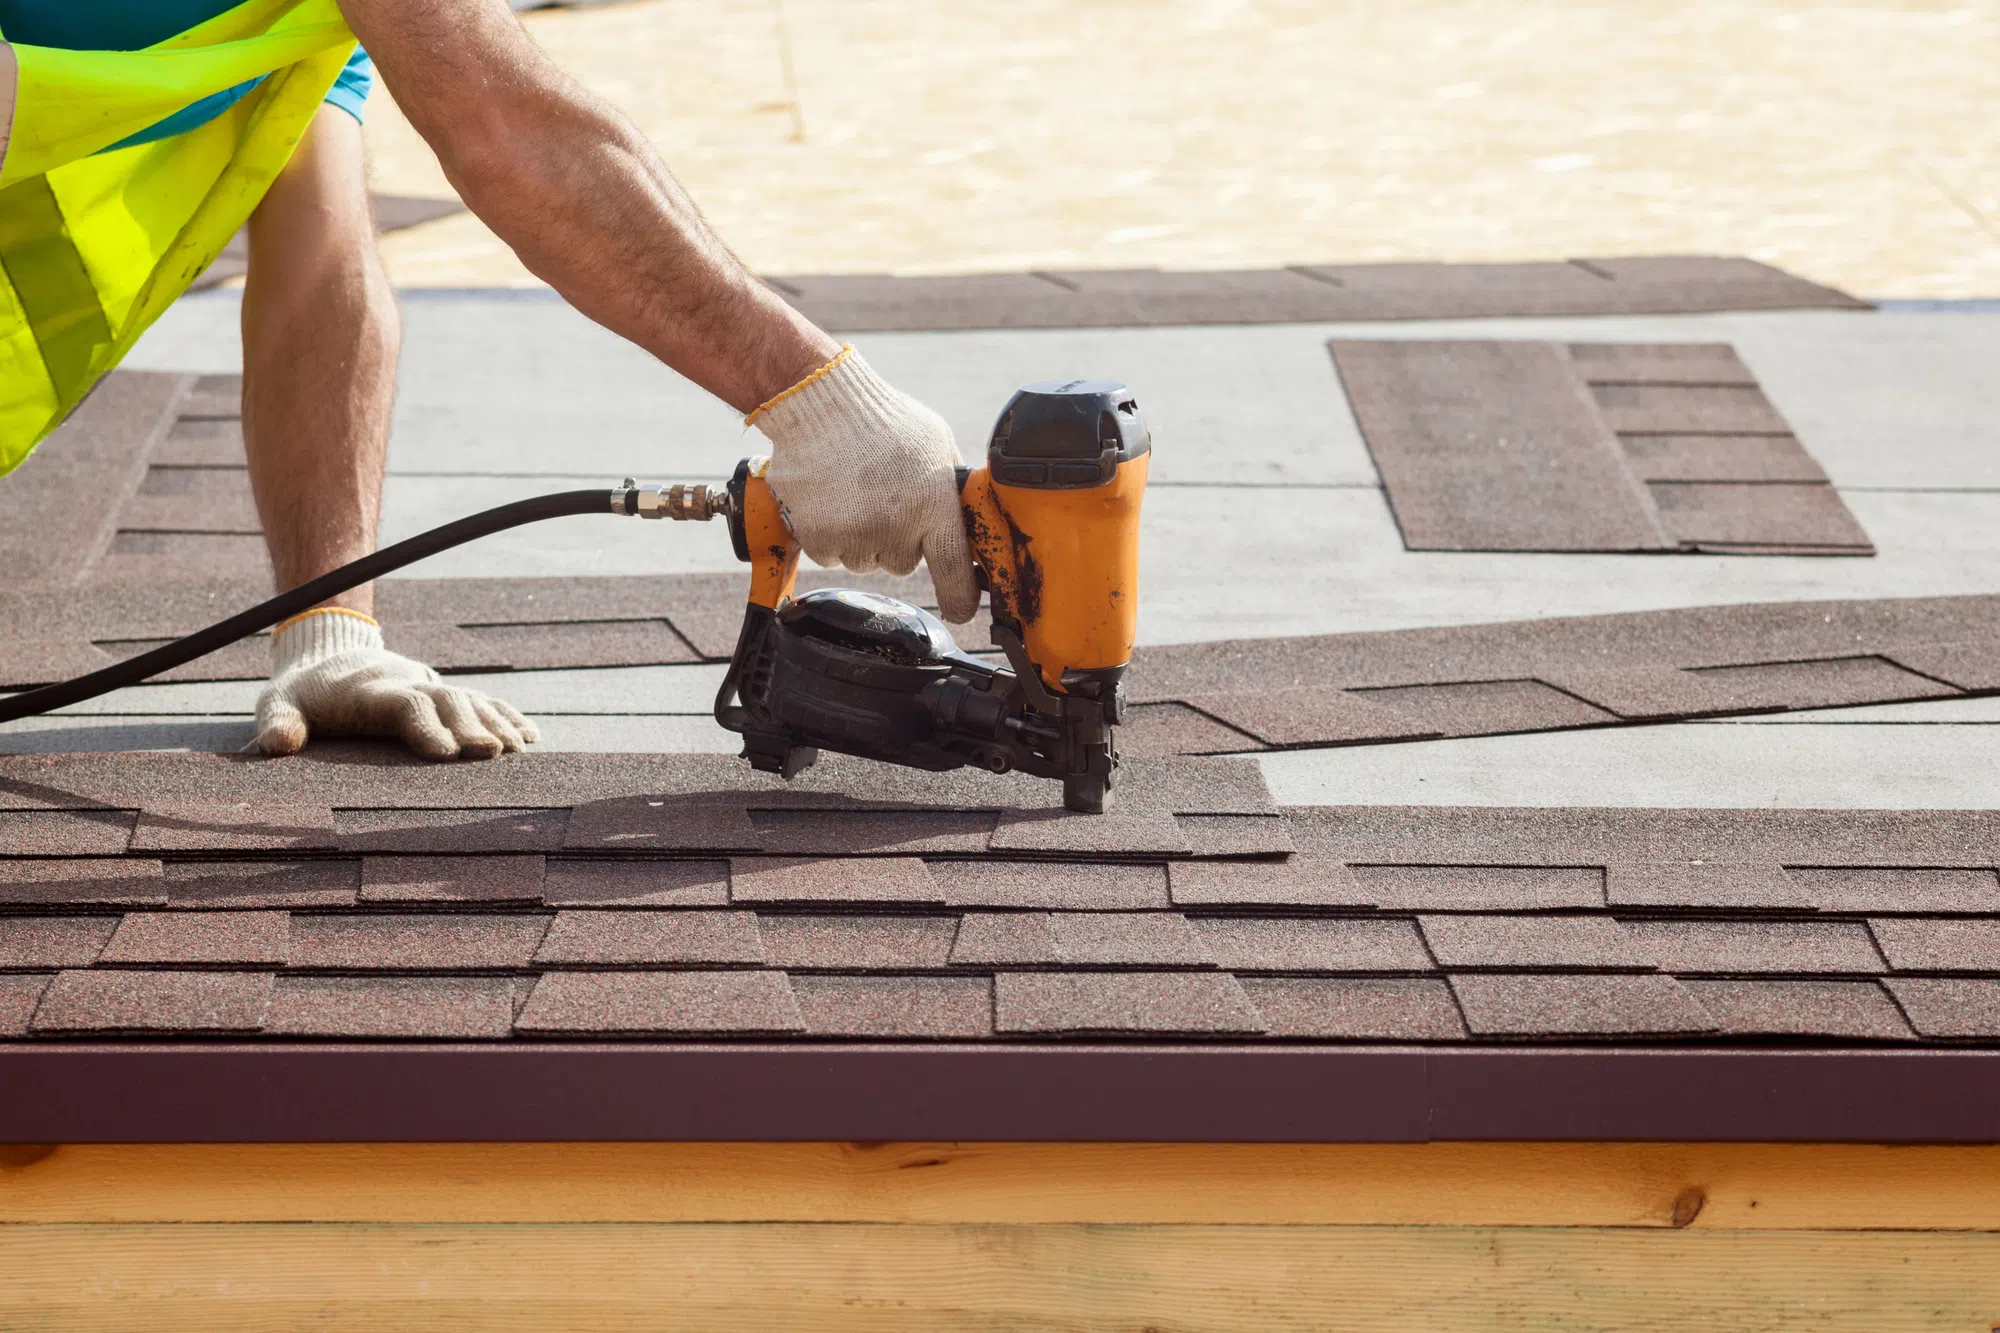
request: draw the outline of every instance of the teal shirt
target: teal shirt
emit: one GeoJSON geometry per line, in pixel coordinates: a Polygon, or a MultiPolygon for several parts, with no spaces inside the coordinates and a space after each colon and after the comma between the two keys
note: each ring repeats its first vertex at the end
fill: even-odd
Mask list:
{"type": "MultiPolygon", "coordinates": [[[[236,0],[0,0],[0,35],[10,42],[63,49],[130,51],[154,45],[232,8],[236,0]]],[[[192,129],[220,115],[262,81],[251,80],[202,99],[111,147],[123,148],[160,139],[192,129]]],[[[374,80],[372,61],[358,46],[324,99],[359,120],[374,80]]]]}

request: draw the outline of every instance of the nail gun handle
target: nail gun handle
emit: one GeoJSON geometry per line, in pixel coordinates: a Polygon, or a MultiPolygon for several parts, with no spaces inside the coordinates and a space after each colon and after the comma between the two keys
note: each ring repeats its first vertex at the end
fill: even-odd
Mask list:
{"type": "Polygon", "coordinates": [[[801,549],[787,524],[781,504],[764,476],[770,461],[766,456],[742,459],[727,485],[730,496],[730,533],[737,557],[751,565],[750,603],[773,611],[793,593],[801,549]]]}

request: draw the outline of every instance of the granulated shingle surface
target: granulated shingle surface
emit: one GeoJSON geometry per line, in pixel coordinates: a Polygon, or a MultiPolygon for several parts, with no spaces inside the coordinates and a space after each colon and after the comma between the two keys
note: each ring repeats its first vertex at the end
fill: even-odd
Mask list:
{"type": "Polygon", "coordinates": [[[1421,972],[1435,970],[1435,965],[1410,919],[1328,918],[1295,917],[1277,918],[1214,917],[1196,919],[1192,924],[1220,968],[1240,972],[1421,972]]]}
{"type": "Polygon", "coordinates": [[[487,853],[510,852],[518,853],[556,851],[562,847],[566,811],[541,809],[336,809],[333,817],[339,848],[355,852],[448,853],[477,849],[487,853]]]}
{"type": "Polygon", "coordinates": [[[1893,969],[1908,972],[1967,972],[2000,974],[2000,921],[1990,918],[1958,919],[1871,917],[1868,928],[1893,969]]]}
{"type": "Polygon", "coordinates": [[[81,858],[77,859],[0,859],[0,901],[9,904],[36,904],[83,905],[87,904],[154,905],[165,902],[161,862],[148,859],[81,858]]]}
{"type": "Polygon", "coordinates": [[[1207,967],[1215,965],[1214,955],[1180,913],[1150,913],[1126,914],[1057,912],[1050,914],[1050,924],[1061,960],[1078,966],[1207,967]]]}
{"type": "Polygon", "coordinates": [[[1479,973],[1452,976],[1451,985],[1472,1034],[1482,1036],[1618,1036],[1704,1032],[1717,1026],[1681,984],[1669,976],[1589,974],[1550,975],[1479,973]]]}
{"type": "Polygon", "coordinates": [[[1627,921],[1624,928],[1638,951],[1663,969],[1681,974],[1780,973],[1807,974],[1830,973],[1877,974],[1887,969],[1862,923],[1849,921],[1627,921]]]}
{"type": "Polygon", "coordinates": [[[1742,1035],[1777,1035],[1906,1041],[1912,1033],[1895,1004],[1876,982],[1868,981],[1727,980],[1690,980],[1683,984],[1726,1033],[1742,1035]]]}
{"type": "Polygon", "coordinates": [[[512,1034],[513,1014],[510,979],[502,977],[361,977],[281,976],[275,982],[263,1027],[272,1036],[347,1038],[426,1038],[436,1040],[501,1039],[512,1034]]]}
{"type": "Polygon", "coordinates": [[[368,856],[363,859],[359,898],[366,902],[404,902],[437,901],[465,902],[540,901],[543,895],[544,859],[538,855],[508,855],[500,856],[368,856]]]}
{"type": "Polygon", "coordinates": [[[1226,864],[1196,861],[1174,863],[1167,871],[1174,906],[1299,906],[1314,907],[1375,906],[1379,897],[1361,885],[1352,870],[1341,860],[1307,853],[1272,861],[1257,861],[1226,864]]]}
{"type": "Polygon", "coordinates": [[[1614,863],[1606,871],[1607,900],[1613,907],[1650,907],[1702,909],[1747,909],[1804,908],[1812,906],[1808,892],[1777,864],[1731,864],[1702,861],[1646,864],[1614,863]]]}
{"type": "Polygon", "coordinates": [[[995,811],[907,811],[781,810],[752,808],[747,811],[750,824],[760,835],[759,850],[782,855],[905,855],[984,851],[997,819],[995,811]]]}
{"type": "Polygon", "coordinates": [[[363,970],[423,970],[524,968],[534,955],[552,919],[548,914],[481,915],[450,913],[292,916],[290,958],[294,967],[363,970]]]}
{"type": "Polygon", "coordinates": [[[139,817],[130,843],[133,851],[214,852],[333,849],[336,845],[332,811],[325,807],[300,806],[273,808],[244,802],[227,805],[167,803],[147,808],[139,817]]]}
{"type": "Polygon", "coordinates": [[[729,867],[726,861],[688,860],[658,861],[570,861],[549,859],[543,883],[543,896],[551,906],[676,907],[721,906],[729,902],[729,867]]]}
{"type": "Polygon", "coordinates": [[[1049,912],[968,912],[961,918],[949,956],[952,965],[966,967],[992,966],[1015,967],[1051,966],[1063,961],[1049,912]]]}
{"type": "Polygon", "coordinates": [[[1466,1037],[1466,1027],[1449,988],[1442,980],[1415,978],[1337,978],[1271,977],[1244,979],[1243,988],[1273,1037],[1404,1041],[1453,1041],[1466,1037]]]}
{"type": "Polygon", "coordinates": [[[1605,903],[1603,871],[1593,867],[1354,865],[1350,869],[1363,894],[1383,908],[1408,910],[1499,911],[1601,907],[1605,903]]]}
{"type": "Polygon", "coordinates": [[[911,858],[796,859],[790,858],[737,858],[731,862],[731,900],[746,903],[814,902],[887,903],[942,903],[943,894],[921,859],[911,858]]]}
{"type": "Polygon", "coordinates": [[[358,901],[361,881],[361,864],[354,859],[318,859],[303,861],[245,860],[233,861],[178,861],[164,865],[162,883],[166,904],[177,908],[332,908],[352,906],[358,901]]]}
{"type": "Polygon", "coordinates": [[[60,971],[43,996],[30,1028],[36,1032],[255,1032],[261,1027],[272,985],[270,973],[97,969],[60,971]]]}
{"type": "Polygon", "coordinates": [[[1883,982],[1899,1003],[1910,1024],[1925,1037],[1947,1039],[1990,1038],[2000,1037],[2000,980],[1955,978],[1949,979],[1892,977],[1883,982]]]}
{"type": "Polygon", "coordinates": [[[1175,820],[1187,841],[1192,855],[1222,857],[1265,856],[1288,856],[1296,850],[1286,821],[1279,815],[1259,816],[1187,814],[1175,816],[1175,820]]]}
{"type": "Polygon", "coordinates": [[[520,1032],[549,1034],[636,1033],[678,1034],[798,1032],[805,1028],[785,974],[771,971],[684,972],[550,973],[542,977],[514,1025],[520,1032]]]}
{"type": "Polygon", "coordinates": [[[281,911],[233,911],[199,912],[127,912],[97,962],[109,964],[282,966],[289,955],[290,915],[281,911]]]}
{"type": "Polygon", "coordinates": [[[992,981],[984,977],[954,977],[802,975],[791,978],[791,987],[808,1034],[835,1037],[977,1039],[993,1033],[992,981]]]}
{"type": "Polygon", "coordinates": [[[1259,1032],[1263,1024],[1233,975],[1213,972],[1111,973],[1060,973],[1000,972],[994,978],[996,1029],[1003,1033],[1113,1032],[1211,1034],[1259,1032]]]}
{"type": "Polygon", "coordinates": [[[60,916],[52,917],[0,917],[0,969],[49,969],[88,966],[96,960],[120,923],[117,916],[60,916]]]}
{"type": "Polygon", "coordinates": [[[1652,960],[1643,946],[1631,939],[1615,920],[1599,916],[1427,915],[1419,919],[1425,941],[1440,964],[1449,969],[1548,970],[1652,970],[1652,960]]]}
{"type": "Polygon", "coordinates": [[[670,911],[610,911],[577,909],[559,912],[534,956],[538,965],[581,966],[732,964],[763,965],[768,958],[755,913],[743,911],[693,909],[670,911]]]}
{"type": "Polygon", "coordinates": [[[1042,861],[931,861],[927,868],[948,904],[955,907],[1036,908],[1130,911],[1169,907],[1167,866],[1094,862],[1055,864],[1042,861]]]}
{"type": "Polygon", "coordinates": [[[766,955],[773,966],[790,969],[850,970],[942,968],[950,955],[958,922],[949,916],[795,915],[766,913],[759,919],[766,955]]]}
{"type": "Polygon", "coordinates": [[[1840,912],[1890,911],[1967,913],[2000,912],[2000,877],[1991,869],[1957,869],[1874,867],[1792,867],[1786,873],[1811,905],[1823,911],[1840,912]]]}
{"type": "Polygon", "coordinates": [[[1074,816],[1061,811],[1003,813],[989,844],[995,851],[1117,855],[1161,855],[1190,854],[1194,850],[1191,839],[1171,813],[1115,810],[1101,816],[1074,816]]]}
{"type": "Polygon", "coordinates": [[[0,1037],[19,1037],[27,1034],[32,1016],[52,978],[50,973],[32,974],[0,974],[0,1037]]]}
{"type": "Polygon", "coordinates": [[[1372,688],[1353,692],[1410,717],[1413,725],[1438,734],[1492,734],[1602,725],[1614,719],[1606,711],[1535,680],[1513,680],[1372,688]]]}
{"type": "Polygon", "coordinates": [[[60,856],[79,857],[120,855],[128,849],[135,820],[135,812],[111,810],[39,810],[35,811],[0,811],[0,853],[12,856],[60,856]]]}

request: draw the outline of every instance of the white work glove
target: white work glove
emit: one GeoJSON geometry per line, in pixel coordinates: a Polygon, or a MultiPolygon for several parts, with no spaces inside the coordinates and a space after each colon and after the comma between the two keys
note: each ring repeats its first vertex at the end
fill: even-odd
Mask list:
{"type": "Polygon", "coordinates": [[[861,573],[880,568],[897,575],[912,573],[920,558],[927,563],[943,619],[960,624],[972,619],[980,596],[961,512],[955,469],[961,461],[949,426],[937,413],[886,383],[850,345],[825,367],[753,412],[745,422],[759,427],[772,444],[772,460],[766,478],[783,506],[793,533],[805,553],[820,565],[841,565],[861,573]]]}
{"type": "Polygon", "coordinates": [[[539,739],[535,726],[513,707],[480,691],[447,684],[428,666],[384,649],[380,626],[369,617],[345,610],[322,609],[282,625],[272,637],[273,676],[257,701],[258,746],[269,755],[297,753],[313,732],[326,736],[397,736],[425,759],[489,758],[539,739]]]}

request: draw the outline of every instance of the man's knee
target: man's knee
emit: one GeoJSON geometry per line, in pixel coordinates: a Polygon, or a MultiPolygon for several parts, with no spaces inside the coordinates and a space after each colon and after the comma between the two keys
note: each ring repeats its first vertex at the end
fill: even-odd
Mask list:
{"type": "Polygon", "coordinates": [[[314,282],[334,277],[351,282],[356,275],[379,280],[380,269],[372,211],[366,187],[360,126],[346,111],[323,105],[293,155],[254,212],[250,221],[251,281],[314,282]]]}

